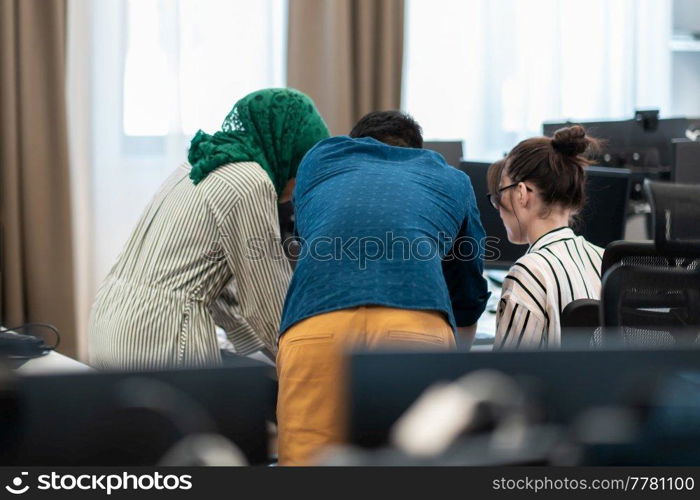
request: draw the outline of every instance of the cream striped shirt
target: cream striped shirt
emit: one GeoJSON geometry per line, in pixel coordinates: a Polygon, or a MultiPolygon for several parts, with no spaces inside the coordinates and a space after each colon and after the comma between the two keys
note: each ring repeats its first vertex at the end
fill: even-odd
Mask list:
{"type": "Polygon", "coordinates": [[[496,335],[494,349],[541,348],[558,348],[561,344],[560,315],[564,307],[573,300],[585,298],[599,299],[601,287],[601,269],[603,249],[590,243],[566,226],[545,234],[532,244],[527,253],[512,266],[504,281],[497,313],[496,335]]]}
{"type": "Polygon", "coordinates": [[[221,166],[195,186],[189,178],[189,164],[182,165],[166,180],[145,211],[113,268],[99,290],[92,308],[89,329],[90,363],[99,368],[135,369],[180,366],[204,366],[221,362],[214,324],[223,328],[239,353],[246,354],[265,348],[275,353],[282,306],[292,272],[280,246],[276,192],[268,176],[257,163],[246,162],[221,166]]]}

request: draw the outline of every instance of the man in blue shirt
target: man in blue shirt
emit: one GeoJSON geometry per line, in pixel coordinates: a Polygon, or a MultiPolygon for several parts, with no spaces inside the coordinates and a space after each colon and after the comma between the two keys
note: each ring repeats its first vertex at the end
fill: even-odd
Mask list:
{"type": "Polygon", "coordinates": [[[294,195],[297,234],[302,245],[284,307],[278,358],[279,393],[278,404],[280,463],[286,465],[306,463],[319,448],[343,440],[345,410],[342,396],[343,351],[352,348],[375,348],[389,345],[396,348],[447,349],[455,346],[455,332],[461,344],[471,345],[477,320],[485,308],[488,292],[482,273],[484,233],[471,183],[464,173],[446,164],[439,154],[422,148],[422,132],[410,116],[397,111],[374,112],[362,118],[348,135],[323,140],[308,152],[298,170],[294,195]]]}

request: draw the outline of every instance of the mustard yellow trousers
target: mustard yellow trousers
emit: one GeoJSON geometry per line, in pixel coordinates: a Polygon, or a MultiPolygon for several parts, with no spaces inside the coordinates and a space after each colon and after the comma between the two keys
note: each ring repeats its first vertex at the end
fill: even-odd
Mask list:
{"type": "Polygon", "coordinates": [[[364,306],[321,314],[301,321],[288,330],[281,336],[277,361],[279,387],[277,413],[279,436],[279,465],[303,465],[312,463],[315,454],[326,446],[343,442],[347,427],[345,359],[344,352],[354,349],[373,349],[387,347],[402,350],[438,350],[454,348],[455,342],[452,329],[442,313],[431,311],[410,310],[375,306],[364,306]]]}

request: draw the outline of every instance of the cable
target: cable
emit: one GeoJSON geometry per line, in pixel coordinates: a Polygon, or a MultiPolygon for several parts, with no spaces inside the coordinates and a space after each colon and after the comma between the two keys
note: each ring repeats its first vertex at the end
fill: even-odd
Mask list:
{"type": "MultiPolygon", "coordinates": [[[[45,323],[26,323],[19,326],[5,329],[8,331],[18,333],[22,330],[25,330],[32,327],[42,327],[46,328],[50,330],[54,333],[56,339],[53,346],[49,346],[44,343],[43,349],[48,350],[55,350],[59,346],[60,342],[60,334],[57,328],[51,324],[45,323]]],[[[31,333],[26,334],[37,337],[31,333]]]]}

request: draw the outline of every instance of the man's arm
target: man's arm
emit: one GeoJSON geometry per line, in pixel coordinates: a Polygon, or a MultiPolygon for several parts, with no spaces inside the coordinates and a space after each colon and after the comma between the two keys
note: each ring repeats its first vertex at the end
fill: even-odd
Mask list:
{"type": "Polygon", "coordinates": [[[473,325],[462,327],[457,327],[457,345],[459,348],[463,348],[467,350],[471,348],[475,337],[477,325],[476,323],[472,324],[473,325]]]}
{"type": "Polygon", "coordinates": [[[455,242],[443,261],[443,272],[450,295],[452,306],[457,328],[457,339],[460,347],[470,347],[475,335],[477,322],[486,307],[486,303],[490,294],[487,283],[483,275],[483,243],[485,235],[471,184],[469,182],[468,189],[467,212],[455,242]]]}

